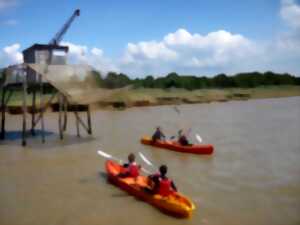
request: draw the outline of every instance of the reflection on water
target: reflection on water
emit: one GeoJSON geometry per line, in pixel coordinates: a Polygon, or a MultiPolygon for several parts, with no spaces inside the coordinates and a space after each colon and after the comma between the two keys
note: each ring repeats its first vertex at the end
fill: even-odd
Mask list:
{"type": "MultiPolygon", "coordinates": [[[[38,139],[30,140],[26,148],[22,148],[19,143],[8,141],[0,143],[0,224],[30,225],[51,224],[129,224],[160,224],[164,225],[183,224],[300,224],[300,110],[300,97],[289,98],[206,104],[178,106],[180,114],[175,111],[172,106],[133,108],[123,111],[97,111],[92,114],[94,137],[77,139],[75,123],[71,119],[66,140],[60,141],[57,134],[47,137],[45,146],[38,139]],[[97,149],[101,149],[117,157],[126,158],[128,153],[141,151],[157,165],[167,163],[170,169],[169,174],[175,181],[180,190],[192,198],[197,206],[194,216],[189,220],[180,220],[164,215],[149,205],[139,201],[106,182],[104,167],[105,160],[96,154],[97,149]],[[215,144],[215,154],[211,156],[200,156],[167,151],[141,145],[138,138],[145,134],[149,134],[157,125],[161,125],[168,136],[174,135],[180,127],[192,125],[191,138],[195,141],[194,135],[199,132],[204,142],[215,144]]],[[[57,115],[50,113],[46,119],[46,128],[50,131],[57,132],[57,115]]],[[[8,129],[17,130],[20,123],[15,123],[21,118],[9,116],[8,129]]]]}
{"type": "MultiPolygon", "coordinates": [[[[6,140],[15,141],[21,141],[22,137],[22,131],[20,130],[17,130],[13,131],[9,131],[5,133],[5,138],[6,140]]],[[[42,130],[38,130],[40,129],[36,130],[35,131],[35,135],[33,136],[30,130],[26,134],[27,137],[32,138],[40,138],[42,134],[42,130]]],[[[45,137],[55,134],[52,132],[48,131],[44,131],[44,133],[45,137]]]]}

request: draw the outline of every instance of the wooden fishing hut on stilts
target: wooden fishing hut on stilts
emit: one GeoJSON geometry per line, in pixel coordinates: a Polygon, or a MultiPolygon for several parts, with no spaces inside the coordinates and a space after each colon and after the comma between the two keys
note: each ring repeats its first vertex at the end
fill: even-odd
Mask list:
{"type": "MultiPolygon", "coordinates": [[[[68,115],[68,111],[74,112],[77,132],[77,136],[80,137],[80,126],[84,128],[88,134],[92,134],[90,107],[88,105],[71,102],[70,97],[67,92],[51,79],[48,70],[56,66],[60,68],[66,66],[68,50],[68,46],[60,46],[59,43],[74,19],[81,13],[78,9],[73,14],[56,35],[48,44],[35,44],[23,51],[23,55],[24,63],[8,67],[3,74],[1,89],[1,103],[0,107],[1,113],[1,121],[0,140],[6,139],[6,119],[9,102],[14,93],[22,93],[22,107],[18,107],[17,111],[22,114],[22,123],[21,127],[22,133],[22,144],[24,147],[27,143],[27,136],[31,133],[32,136],[36,135],[35,129],[40,123],[41,129],[41,136],[42,142],[45,142],[45,120],[44,115],[46,111],[52,104],[55,99],[57,101],[58,111],[58,131],[61,140],[67,128],[68,115]],[[49,99],[45,100],[45,90],[50,88],[55,90],[49,99]],[[85,112],[87,116],[85,123],[79,114],[79,110],[85,112]],[[27,120],[28,115],[30,115],[31,125],[28,127],[27,120]],[[32,96],[31,102],[28,102],[28,96],[30,93],[32,96]],[[39,98],[39,102],[37,102],[37,95],[39,98]]],[[[64,76],[64,74],[59,74],[59,76],[64,76]]]]}

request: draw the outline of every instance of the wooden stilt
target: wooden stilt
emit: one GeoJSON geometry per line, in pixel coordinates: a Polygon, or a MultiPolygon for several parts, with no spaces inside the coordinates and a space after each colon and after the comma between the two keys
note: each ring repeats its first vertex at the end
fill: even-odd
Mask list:
{"type": "Polygon", "coordinates": [[[25,146],[26,144],[26,120],[27,104],[26,100],[27,96],[27,78],[25,73],[23,69],[22,72],[21,72],[23,76],[23,116],[22,133],[22,146],[25,146]]]}
{"type": "MultiPolygon", "coordinates": [[[[52,95],[51,97],[45,105],[45,106],[41,109],[44,113],[50,105],[54,98],[57,97],[58,99],[58,95],[56,94],[52,95]]],[[[39,115],[35,122],[34,123],[34,127],[37,125],[41,118],[41,114],[39,114],[39,115]]]]}
{"type": "Polygon", "coordinates": [[[65,96],[64,99],[64,119],[63,130],[66,131],[67,125],[67,120],[68,106],[67,98],[65,96]]]}
{"type": "Polygon", "coordinates": [[[5,106],[7,106],[10,99],[13,93],[13,91],[11,90],[7,90],[8,92],[8,94],[5,100],[5,106]]]}
{"type": "Polygon", "coordinates": [[[41,120],[41,131],[42,141],[44,144],[45,140],[45,131],[44,118],[44,114],[43,110],[44,106],[43,97],[44,92],[43,88],[42,75],[39,75],[39,79],[40,91],[40,106],[39,108],[41,120]]]}
{"type": "Polygon", "coordinates": [[[78,109],[78,105],[76,105],[76,108],[74,113],[75,113],[76,124],[77,132],[77,136],[80,137],[80,133],[79,120],[78,109]]]}
{"type": "Polygon", "coordinates": [[[62,100],[63,96],[60,92],[58,96],[59,108],[59,122],[58,120],[59,124],[59,129],[60,139],[63,139],[63,133],[62,118],[62,106],[63,108],[62,100]]]}
{"type": "Polygon", "coordinates": [[[35,136],[34,123],[35,119],[36,107],[36,93],[35,82],[34,80],[34,84],[33,87],[34,85],[32,92],[32,113],[31,117],[32,115],[31,120],[31,133],[34,137],[35,136]]]}
{"type": "Polygon", "coordinates": [[[92,132],[91,119],[90,106],[91,105],[88,105],[87,114],[88,129],[88,132],[91,136],[92,132]]]}
{"type": "Polygon", "coordinates": [[[0,139],[4,140],[5,138],[5,119],[6,103],[5,99],[6,91],[6,87],[3,87],[2,91],[1,92],[2,96],[1,94],[1,130],[0,139]]]}
{"type": "Polygon", "coordinates": [[[82,120],[79,115],[78,112],[75,112],[75,115],[77,119],[78,123],[78,125],[81,124],[84,129],[85,129],[87,133],[89,132],[89,128],[87,126],[82,120]]]}

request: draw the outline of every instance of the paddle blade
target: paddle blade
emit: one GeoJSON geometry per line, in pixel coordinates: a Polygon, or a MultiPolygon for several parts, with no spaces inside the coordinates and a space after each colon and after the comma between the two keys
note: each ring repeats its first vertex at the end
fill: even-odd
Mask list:
{"type": "Polygon", "coordinates": [[[139,155],[145,163],[151,166],[153,166],[153,164],[140,152],[139,151],[139,155]]]}
{"type": "Polygon", "coordinates": [[[147,174],[151,175],[150,174],[152,173],[144,168],[141,168],[141,170],[147,174]]]}
{"type": "Polygon", "coordinates": [[[179,111],[178,107],[175,106],[173,107],[175,111],[179,114],[180,114],[180,109],[179,111]]]}
{"type": "Polygon", "coordinates": [[[100,150],[97,151],[98,155],[99,155],[106,158],[112,158],[112,156],[100,150]]]}
{"type": "Polygon", "coordinates": [[[202,141],[202,139],[199,134],[196,134],[196,138],[199,143],[203,142],[202,141]]]}

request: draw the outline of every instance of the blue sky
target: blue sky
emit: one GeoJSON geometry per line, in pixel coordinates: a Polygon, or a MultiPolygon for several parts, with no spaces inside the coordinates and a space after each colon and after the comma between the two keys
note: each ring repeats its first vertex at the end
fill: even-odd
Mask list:
{"type": "Polygon", "coordinates": [[[232,73],[257,70],[261,71],[272,70],[278,72],[288,72],[300,75],[299,61],[300,57],[296,50],[300,50],[300,33],[299,29],[300,13],[299,1],[287,0],[247,0],[243,1],[221,0],[200,1],[195,0],[185,1],[181,0],[123,1],[81,1],[66,1],[0,0],[0,67],[20,61],[20,51],[34,43],[46,43],[50,40],[76,8],[81,8],[81,16],[77,18],[64,37],[64,44],[71,45],[70,52],[70,62],[75,63],[88,63],[103,71],[114,70],[128,73],[133,76],[143,76],[147,74],[158,74],[176,71],[185,74],[211,74],[224,72],[232,73]]]}

